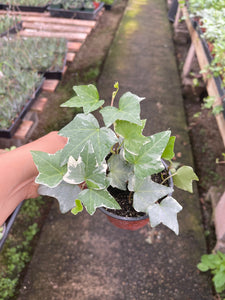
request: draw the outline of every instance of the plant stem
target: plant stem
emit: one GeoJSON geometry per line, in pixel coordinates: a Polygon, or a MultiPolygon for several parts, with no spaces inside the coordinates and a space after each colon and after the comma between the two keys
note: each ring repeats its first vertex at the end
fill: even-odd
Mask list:
{"type": "Polygon", "coordinates": [[[173,174],[172,174],[164,179],[161,183],[163,186],[164,183],[175,175],[177,174],[175,173],[173,174]]]}
{"type": "Polygon", "coordinates": [[[111,104],[111,108],[114,104],[114,100],[119,89],[119,85],[117,81],[114,85],[114,88],[116,88],[116,92],[115,90],[112,94],[111,104]]]}
{"type": "Polygon", "coordinates": [[[129,195],[128,200],[129,204],[132,204],[132,196],[133,192],[130,192],[129,195]]]}

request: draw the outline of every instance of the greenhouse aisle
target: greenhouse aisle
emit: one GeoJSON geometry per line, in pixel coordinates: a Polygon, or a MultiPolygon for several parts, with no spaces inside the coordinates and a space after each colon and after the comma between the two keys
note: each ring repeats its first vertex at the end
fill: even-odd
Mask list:
{"type": "MultiPolygon", "coordinates": [[[[71,213],[66,216],[60,214],[56,200],[43,228],[42,233],[27,273],[18,299],[23,300],[39,299],[48,300],[74,299],[87,300],[152,300],[167,299],[190,300],[213,299],[211,288],[211,279],[205,274],[200,274],[196,267],[202,254],[206,253],[198,196],[197,192],[190,194],[175,190],[174,196],[183,206],[183,210],[179,215],[180,233],[177,237],[173,232],[161,225],[154,230],[147,226],[135,232],[119,229],[110,224],[102,213],[98,212],[92,217],[85,212],[73,217],[71,213]]],[[[142,102],[143,113],[142,117],[148,119],[145,134],[149,135],[161,130],[172,129],[172,134],[177,136],[175,150],[182,158],[183,163],[193,165],[192,152],[186,128],[186,124],[179,79],[175,58],[170,25],[167,16],[167,9],[165,0],[130,0],[115,39],[108,56],[98,84],[102,99],[110,99],[114,82],[119,80],[120,88],[119,95],[128,90],[147,99],[142,102]]]]}

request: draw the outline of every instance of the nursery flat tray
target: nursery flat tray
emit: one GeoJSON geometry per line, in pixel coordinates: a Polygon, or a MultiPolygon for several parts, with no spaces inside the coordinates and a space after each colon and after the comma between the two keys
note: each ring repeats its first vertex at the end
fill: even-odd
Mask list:
{"type": "Polygon", "coordinates": [[[105,4],[104,5],[105,9],[107,10],[111,10],[112,6],[113,5],[105,4]]]}
{"type": "Polygon", "coordinates": [[[29,12],[39,12],[41,13],[47,10],[48,5],[42,6],[33,6],[15,5],[4,4],[0,4],[1,9],[8,10],[18,11],[29,12]]]}
{"type": "Polygon", "coordinates": [[[0,240],[0,250],[1,250],[6,240],[8,235],[15,220],[23,204],[23,202],[21,202],[10,216],[9,216],[4,225],[4,229],[2,238],[0,240]]]}
{"type": "Polygon", "coordinates": [[[50,5],[47,10],[49,11],[51,16],[53,17],[70,18],[82,19],[89,20],[95,20],[98,14],[102,9],[104,7],[104,3],[100,3],[99,7],[92,11],[84,10],[72,11],[74,10],[67,10],[60,8],[52,8],[50,5]]]}
{"type": "Polygon", "coordinates": [[[39,85],[30,99],[29,98],[27,102],[24,106],[22,110],[19,114],[18,117],[15,118],[11,126],[7,129],[0,129],[0,137],[5,138],[9,138],[9,139],[13,137],[16,131],[20,125],[24,117],[29,110],[40,93],[45,79],[44,77],[43,79],[39,85]]]}
{"type": "Polygon", "coordinates": [[[66,10],[61,8],[52,8],[50,5],[47,9],[50,13],[51,17],[64,18],[76,18],[77,12],[77,11],[70,10],[66,10]]]}
{"type": "Polygon", "coordinates": [[[22,119],[18,117],[13,121],[13,122],[11,126],[7,129],[0,129],[0,137],[5,138],[10,138],[8,139],[12,138],[16,131],[20,125],[22,121],[22,119]]]}
{"type": "MultiPolygon", "coordinates": [[[[196,21],[192,20],[191,20],[194,28],[198,34],[198,35],[200,39],[206,56],[210,65],[211,61],[212,63],[213,58],[210,51],[206,40],[204,39],[202,30],[201,29],[196,21]]],[[[224,100],[225,96],[225,91],[223,87],[222,80],[220,76],[216,77],[213,77],[217,88],[218,93],[222,100],[223,98],[224,100]]],[[[224,108],[223,113],[225,119],[225,102],[223,99],[223,108],[224,108]]]]}
{"type": "Polygon", "coordinates": [[[67,53],[66,51],[63,63],[61,70],[57,71],[54,71],[48,70],[44,73],[44,77],[47,79],[52,79],[61,80],[63,75],[64,69],[66,64],[67,58],[67,53]]]}
{"type": "Polygon", "coordinates": [[[22,22],[17,22],[19,23],[16,23],[14,27],[12,27],[8,30],[4,32],[1,34],[0,33],[0,37],[7,36],[9,34],[15,34],[22,29],[22,22]]]}
{"type": "Polygon", "coordinates": [[[24,118],[25,114],[29,111],[35,100],[36,100],[40,93],[42,89],[42,88],[45,78],[43,78],[38,86],[32,96],[29,100],[25,105],[19,117],[22,119],[24,118]]]}
{"type": "MultiPolygon", "coordinates": [[[[192,44],[191,44],[194,49],[194,55],[195,53],[198,60],[198,61],[200,69],[203,70],[209,63],[206,53],[201,40],[199,37],[198,33],[191,22],[187,8],[185,6],[181,8],[181,11],[184,17],[187,28],[191,38],[192,44]]],[[[205,82],[207,91],[209,96],[217,97],[216,98],[216,104],[225,106],[225,101],[224,96],[221,97],[218,89],[218,85],[216,84],[215,77],[213,77],[207,78],[206,74],[203,74],[203,78],[205,82]]],[[[225,112],[222,113],[214,115],[224,144],[225,146],[225,119],[224,114],[225,112]]]]}

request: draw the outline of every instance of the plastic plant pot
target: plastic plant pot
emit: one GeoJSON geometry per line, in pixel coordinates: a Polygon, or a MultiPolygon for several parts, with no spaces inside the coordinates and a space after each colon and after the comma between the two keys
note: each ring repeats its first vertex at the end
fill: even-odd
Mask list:
{"type": "MultiPolygon", "coordinates": [[[[128,217],[120,216],[113,212],[111,211],[113,210],[108,211],[107,209],[103,207],[99,207],[100,211],[102,211],[106,216],[110,223],[111,223],[117,227],[122,229],[135,231],[143,227],[147,224],[149,223],[149,217],[147,214],[141,215],[143,216],[132,217],[128,217]]],[[[171,176],[168,180],[168,185],[169,187],[173,187],[174,186],[172,177],[171,176]]],[[[162,160],[163,163],[165,167],[166,170],[167,168],[167,167],[166,163],[162,160]]],[[[168,172],[169,175],[172,173],[168,172]]],[[[172,192],[171,194],[168,195],[172,195],[172,192]]]]}
{"type": "Polygon", "coordinates": [[[134,231],[139,229],[145,226],[145,225],[149,223],[149,219],[148,215],[141,216],[139,217],[125,217],[119,216],[113,213],[106,210],[106,209],[102,207],[98,208],[107,216],[108,221],[118,228],[128,230],[134,231]]]}

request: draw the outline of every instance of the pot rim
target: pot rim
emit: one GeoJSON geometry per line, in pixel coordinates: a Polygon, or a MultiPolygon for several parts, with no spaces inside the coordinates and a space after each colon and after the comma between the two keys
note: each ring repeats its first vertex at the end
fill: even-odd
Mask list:
{"type": "Polygon", "coordinates": [[[144,216],[134,217],[128,217],[120,216],[114,213],[107,211],[108,210],[104,207],[99,207],[100,210],[105,214],[116,219],[126,221],[136,221],[143,220],[147,218],[149,218],[149,217],[146,213],[144,216]]]}

